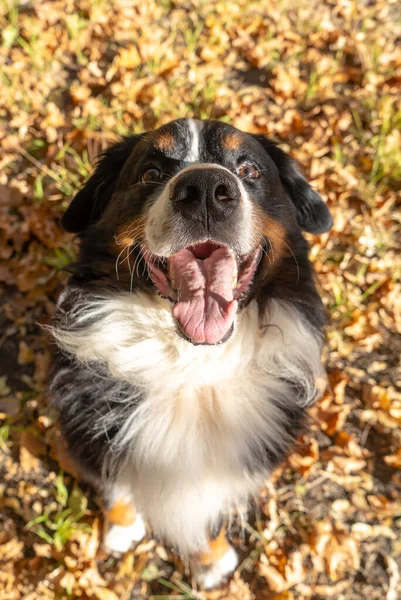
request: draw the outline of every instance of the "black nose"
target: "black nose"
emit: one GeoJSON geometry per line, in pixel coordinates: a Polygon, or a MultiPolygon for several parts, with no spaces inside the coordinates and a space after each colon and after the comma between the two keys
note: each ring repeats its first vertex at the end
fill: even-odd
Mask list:
{"type": "Polygon", "coordinates": [[[232,215],[239,206],[241,193],[234,176],[229,172],[215,167],[191,169],[179,176],[174,185],[171,197],[175,211],[182,215],[185,219],[204,223],[208,228],[210,223],[214,223],[226,220],[232,215]]]}

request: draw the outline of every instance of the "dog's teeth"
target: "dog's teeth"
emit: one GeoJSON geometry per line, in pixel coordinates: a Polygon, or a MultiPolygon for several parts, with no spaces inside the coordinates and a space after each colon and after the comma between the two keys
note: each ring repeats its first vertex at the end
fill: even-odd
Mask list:
{"type": "Polygon", "coordinates": [[[171,266],[171,262],[169,260],[168,263],[168,275],[170,280],[171,286],[171,287],[175,292],[176,290],[174,275],[173,270],[171,266]]]}
{"type": "Polygon", "coordinates": [[[232,286],[234,290],[237,286],[238,282],[238,268],[237,261],[235,261],[235,264],[233,277],[233,281],[232,286]]]}

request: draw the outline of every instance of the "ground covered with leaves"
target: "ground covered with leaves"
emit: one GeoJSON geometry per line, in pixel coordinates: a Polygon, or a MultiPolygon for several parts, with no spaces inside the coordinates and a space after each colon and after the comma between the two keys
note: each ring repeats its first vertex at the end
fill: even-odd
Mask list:
{"type": "Polygon", "coordinates": [[[1,600],[74,598],[108,600],[136,598],[310,600],[396,600],[401,597],[401,297],[400,226],[401,150],[401,10],[398,0],[319,0],[301,1],[204,0],[81,0],[23,1],[2,0],[0,63],[0,581],[1,600]],[[194,588],[181,562],[151,537],[118,561],[101,550],[102,520],[98,497],[72,474],[44,388],[50,361],[50,344],[41,326],[50,322],[58,292],[67,278],[62,269],[75,257],[75,241],[60,229],[60,215],[91,170],[95,156],[120,135],[145,130],[182,116],[222,119],[248,131],[272,135],[299,160],[311,182],[327,201],[335,220],[332,232],[311,239],[311,256],[320,278],[324,300],[331,315],[326,356],[331,389],[311,412],[312,431],[300,440],[291,458],[275,472],[243,530],[233,531],[233,541],[242,559],[234,577],[225,587],[207,594],[194,588]]]}

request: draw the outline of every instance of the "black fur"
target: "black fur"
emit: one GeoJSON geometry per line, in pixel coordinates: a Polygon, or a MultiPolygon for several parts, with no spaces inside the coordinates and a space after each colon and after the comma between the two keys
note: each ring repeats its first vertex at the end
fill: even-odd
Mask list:
{"type": "Polygon", "coordinates": [[[98,220],[103,213],[115,190],[120,173],[129,156],[139,139],[137,135],[126,138],[119,143],[112,146],[103,153],[99,160],[94,173],[86,183],[82,189],[78,192],[62,217],[62,225],[68,232],[75,233],[81,233],[98,220]]]}
{"type": "Polygon", "coordinates": [[[132,392],[129,385],[115,380],[103,369],[98,364],[84,365],[75,360],[73,356],[57,352],[54,364],[54,373],[50,390],[52,397],[60,415],[60,424],[71,454],[82,470],[85,478],[90,482],[95,482],[101,489],[102,474],[109,457],[113,450],[118,433],[126,417],[128,406],[124,404],[125,399],[132,408],[132,392]]]}
{"type": "Polygon", "coordinates": [[[295,161],[291,158],[271,140],[262,135],[256,135],[254,136],[271,157],[279,170],[280,178],[295,208],[298,223],[302,230],[316,234],[320,234],[329,231],[333,224],[331,214],[319,195],[307,182],[297,168],[295,161]]]}
{"type": "MultiPolygon", "coordinates": [[[[143,171],[153,160],[171,177],[187,165],[182,157],[167,159],[158,150],[150,148],[153,134],[144,141],[142,136],[129,137],[106,151],[89,181],[72,201],[61,222],[67,230],[79,234],[81,246],[79,259],[73,267],[73,275],[59,308],[56,325],[69,330],[68,313],[80,301],[121,291],[143,291],[150,294],[157,293],[139,249],[133,249],[136,268],[132,274],[125,263],[116,279],[116,258],[115,235],[120,227],[137,219],[149,208],[149,201],[162,189],[154,185],[139,185],[143,171]]],[[[323,334],[326,314],[316,287],[313,269],[308,257],[308,247],[300,229],[319,234],[331,228],[332,220],[326,205],[298,171],[293,161],[271,141],[261,135],[251,136],[244,134],[244,147],[229,157],[215,141],[226,134],[226,125],[207,122],[205,126],[206,138],[201,148],[201,160],[210,163],[217,162],[231,168],[244,156],[256,156],[267,175],[249,184],[249,194],[261,210],[284,226],[286,234],[285,244],[289,250],[273,266],[266,262],[260,265],[248,294],[240,300],[241,308],[256,298],[261,309],[265,310],[271,299],[284,300],[296,307],[318,336],[323,334]]],[[[130,384],[112,377],[105,366],[95,362],[88,365],[81,364],[72,355],[57,353],[51,391],[55,404],[59,411],[62,429],[74,458],[81,464],[92,480],[100,481],[106,465],[116,465],[125,458],[119,454],[118,436],[128,414],[142,399],[138,390],[130,384]]],[[[276,446],[255,447],[253,460],[243,468],[251,473],[269,469],[281,461],[289,450],[293,441],[305,426],[305,409],[302,401],[289,409],[284,398],[278,398],[277,403],[288,438],[276,446]]],[[[305,392],[296,381],[289,382],[295,397],[301,399],[305,392]]],[[[169,125],[169,133],[176,128],[169,125]]],[[[178,122],[177,131],[183,126],[178,122]]]]}

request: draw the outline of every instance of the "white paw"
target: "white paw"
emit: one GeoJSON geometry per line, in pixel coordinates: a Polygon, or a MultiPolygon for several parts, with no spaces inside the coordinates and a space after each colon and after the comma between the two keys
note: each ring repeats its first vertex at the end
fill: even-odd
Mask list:
{"type": "Polygon", "coordinates": [[[234,571],[238,563],[238,559],[237,554],[231,546],[230,549],[219,559],[215,562],[209,565],[196,565],[194,568],[194,575],[197,583],[205,589],[210,589],[218,586],[225,581],[230,574],[234,571]]]}
{"type": "Polygon", "coordinates": [[[106,552],[121,554],[126,552],[137,543],[142,540],[146,533],[145,524],[140,514],[137,514],[135,521],[131,526],[124,526],[113,524],[109,524],[104,536],[103,542],[103,546],[106,552]]]}

